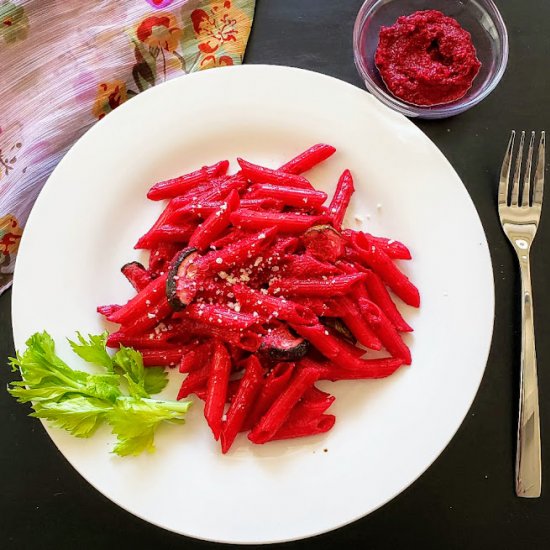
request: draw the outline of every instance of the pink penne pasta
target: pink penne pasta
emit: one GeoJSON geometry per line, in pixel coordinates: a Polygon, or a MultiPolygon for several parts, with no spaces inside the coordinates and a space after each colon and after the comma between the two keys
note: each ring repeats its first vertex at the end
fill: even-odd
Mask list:
{"type": "Polygon", "coordinates": [[[336,419],[334,415],[324,414],[311,410],[302,403],[296,406],[292,411],[286,421],[278,431],[267,441],[272,441],[296,438],[322,434],[330,430],[334,425],[336,419]]]}
{"type": "Polygon", "coordinates": [[[116,312],[121,309],[122,306],[118,304],[109,304],[105,305],[99,306],[96,309],[97,312],[107,318],[111,316],[116,312]]]}
{"type": "Polygon", "coordinates": [[[140,335],[153,328],[166,319],[171,314],[172,310],[165,297],[166,296],[161,296],[161,300],[151,307],[152,306],[145,306],[148,308],[147,312],[142,313],[139,317],[125,320],[121,324],[120,330],[129,336],[133,336],[140,335]]]}
{"type": "Polygon", "coordinates": [[[237,209],[231,216],[231,222],[237,227],[250,230],[255,230],[276,227],[280,233],[300,233],[312,226],[321,224],[327,221],[327,216],[312,216],[304,214],[267,211],[261,211],[246,209],[237,209]]]}
{"type": "Polygon", "coordinates": [[[144,288],[151,282],[151,276],[142,264],[138,262],[130,262],[121,267],[121,272],[127,279],[137,292],[141,291],[144,288]]]}
{"type": "Polygon", "coordinates": [[[259,420],[267,411],[272,405],[279,395],[287,388],[294,371],[295,363],[277,363],[269,372],[264,380],[256,402],[247,416],[243,424],[241,431],[247,431],[256,425],[259,420]]]}
{"type": "Polygon", "coordinates": [[[354,185],[352,176],[349,170],[345,170],[340,177],[335,193],[329,207],[329,212],[332,217],[333,224],[338,230],[341,227],[345,213],[349,205],[354,189],[354,185]]]}
{"type": "Polygon", "coordinates": [[[292,300],[311,310],[319,317],[341,317],[342,311],[338,304],[337,299],[315,297],[293,296],[292,300]]]}
{"type": "Polygon", "coordinates": [[[418,290],[413,284],[398,268],[384,251],[379,249],[375,245],[371,245],[369,249],[363,249],[360,245],[357,238],[352,239],[360,260],[365,266],[369,267],[379,275],[387,286],[400,298],[409,305],[416,307],[420,307],[420,296],[418,290]]]}
{"type": "Polygon", "coordinates": [[[194,303],[187,306],[181,314],[182,318],[187,318],[227,329],[235,330],[246,329],[258,324],[258,315],[247,313],[238,312],[226,306],[214,304],[202,303],[194,303]]]}
{"type": "Polygon", "coordinates": [[[177,326],[179,331],[184,334],[202,337],[210,337],[217,338],[228,344],[232,345],[247,351],[256,352],[260,346],[261,340],[261,336],[258,332],[251,330],[245,330],[225,329],[217,324],[210,324],[200,321],[178,316],[174,313],[174,318],[177,319],[177,326]]]}
{"type": "Polygon", "coordinates": [[[342,173],[327,207],[327,193],[316,189],[302,174],[334,154],[336,148],[319,142],[275,170],[237,158],[240,168],[235,174],[227,174],[229,163],[225,160],[153,186],[148,195],[151,200],[168,199],[168,203],[151,228],[138,241],[135,247],[149,251],[148,262],[128,262],[121,271],[137,293],[125,303],[100,306],[97,311],[120,328],[107,337],[108,347],[131,346],[142,354],[145,366],[177,367],[183,378],[177,398],[182,399],[193,394],[204,402],[204,417],[223,453],[229,452],[239,432],[248,432],[248,441],[257,444],[324,433],[333,428],[335,417],[327,412],[335,397],[315,386],[316,380],[337,381],[387,377],[411,360],[411,352],[399,333],[412,330],[396,307],[389,290],[409,305],[419,306],[419,292],[394,261],[410,259],[410,250],[402,243],[369,233],[341,227],[354,191],[354,181],[349,169],[342,173]],[[375,359],[365,355],[365,348],[388,351],[389,356],[375,359]]]}
{"type": "Polygon", "coordinates": [[[194,172],[172,179],[160,182],[154,185],[147,194],[148,198],[152,200],[160,200],[177,196],[193,188],[202,182],[211,178],[225,174],[230,164],[226,159],[211,166],[206,166],[194,172]]]}
{"type": "Polygon", "coordinates": [[[321,143],[313,146],[289,161],[280,167],[278,171],[294,174],[300,174],[309,170],[318,164],[330,157],[336,150],[333,146],[321,143]]]}
{"type": "Polygon", "coordinates": [[[327,193],[305,188],[294,188],[290,187],[265,183],[251,185],[250,190],[252,196],[260,198],[271,198],[280,201],[285,205],[304,209],[317,207],[323,204],[327,198],[327,193]]]}
{"type": "Polygon", "coordinates": [[[188,373],[199,370],[209,363],[212,345],[211,341],[207,341],[200,343],[194,342],[182,355],[179,367],[179,372],[184,373],[188,373]]]}
{"type": "Polygon", "coordinates": [[[241,379],[236,393],[231,402],[226,419],[222,427],[221,438],[222,453],[227,453],[244,423],[246,417],[249,413],[254,405],[263,382],[263,369],[257,357],[251,355],[246,362],[244,375],[241,379]]]}
{"type": "Polygon", "coordinates": [[[142,236],[138,240],[134,248],[139,249],[143,249],[152,248],[153,244],[150,241],[150,235],[157,229],[162,226],[170,223],[170,219],[178,207],[175,200],[171,200],[164,209],[159,216],[151,228],[142,236]]]}
{"type": "Polygon", "coordinates": [[[292,301],[267,295],[252,289],[242,284],[238,284],[233,287],[234,296],[243,310],[254,312],[258,312],[265,318],[270,317],[285,321],[301,324],[312,324],[317,321],[317,317],[312,311],[305,307],[292,301]]]}
{"type": "MultiPolygon", "coordinates": [[[[157,349],[166,348],[171,335],[169,332],[163,332],[159,331],[158,334],[154,332],[147,333],[137,336],[130,336],[120,330],[110,334],[107,340],[107,347],[118,348],[121,346],[132,347],[139,350],[148,349],[157,349]]],[[[189,347],[185,349],[191,349],[191,345],[189,347]]],[[[181,342],[177,344],[182,346],[181,342]]]]}
{"type": "Polygon", "coordinates": [[[277,228],[271,228],[256,233],[239,241],[234,242],[225,246],[222,250],[209,252],[197,264],[202,272],[219,272],[242,264],[256,256],[264,249],[270,245],[277,232],[277,228]]]}
{"type": "Polygon", "coordinates": [[[251,181],[257,183],[268,183],[278,185],[285,185],[291,187],[311,189],[313,188],[307,179],[301,176],[260,166],[259,166],[239,158],[237,160],[241,168],[243,174],[251,181]]]}
{"type": "Polygon", "coordinates": [[[363,359],[357,356],[352,346],[335,336],[327,329],[321,325],[308,326],[302,325],[291,325],[296,332],[305,338],[324,356],[335,363],[339,369],[360,372],[361,374],[360,378],[378,378],[387,376],[395,371],[403,362],[401,358],[368,359],[363,359]]]}
{"type": "Polygon", "coordinates": [[[380,308],[375,304],[366,298],[360,297],[357,302],[358,306],[364,317],[381,343],[393,357],[401,358],[406,365],[411,364],[412,359],[410,350],[403,340],[395,327],[380,308]]]}
{"type": "Polygon", "coordinates": [[[345,294],[349,292],[355,284],[365,280],[366,276],[362,273],[357,273],[353,274],[340,275],[317,279],[298,279],[290,278],[273,281],[270,285],[269,291],[274,295],[293,296],[315,296],[328,297],[345,294]]]}
{"type": "Polygon", "coordinates": [[[397,240],[374,236],[370,234],[359,231],[355,231],[347,229],[342,233],[351,241],[354,235],[361,247],[367,249],[373,245],[384,251],[390,258],[408,260],[412,257],[408,248],[402,243],[397,240]]]}
{"type": "Polygon", "coordinates": [[[334,265],[317,259],[307,252],[303,253],[304,254],[290,256],[286,272],[294,277],[310,277],[315,276],[319,277],[326,276],[332,276],[340,273],[339,269],[334,265]]]}
{"type": "Polygon", "coordinates": [[[194,231],[193,224],[187,223],[183,225],[164,224],[148,233],[146,239],[140,239],[134,248],[139,249],[150,249],[161,243],[179,243],[183,245],[187,243],[194,231]]]}
{"type": "Polygon", "coordinates": [[[289,416],[293,408],[306,391],[308,390],[319,377],[319,370],[304,368],[297,371],[284,392],[279,395],[273,404],[263,416],[249,434],[248,438],[253,442],[259,444],[264,443],[272,439],[284,423],[289,416]]]}
{"type": "Polygon", "coordinates": [[[186,348],[174,346],[168,348],[150,349],[140,350],[143,358],[143,362],[144,366],[165,366],[174,367],[180,363],[182,356],[186,348]]]}
{"type": "Polygon", "coordinates": [[[328,380],[332,381],[383,378],[390,376],[404,363],[400,358],[388,358],[365,360],[357,364],[353,370],[340,366],[334,362],[318,363],[307,358],[303,358],[300,363],[303,368],[312,368],[314,367],[319,369],[319,380],[328,380]]]}
{"type": "Polygon", "coordinates": [[[202,388],[207,382],[209,378],[210,370],[210,362],[201,368],[190,373],[186,376],[181,385],[177,397],[177,401],[187,397],[193,393],[198,389],[202,388]]]}
{"type": "Polygon", "coordinates": [[[364,317],[363,318],[363,313],[355,303],[349,297],[342,297],[339,304],[343,311],[342,320],[349,329],[358,342],[367,348],[375,350],[380,350],[382,346],[380,341],[364,317]]]}
{"type": "Polygon", "coordinates": [[[205,402],[204,415],[213,433],[215,439],[218,440],[220,435],[222,424],[222,418],[226,401],[231,365],[230,357],[223,343],[219,340],[215,340],[212,348],[211,355],[206,398],[205,402]]]}
{"type": "Polygon", "coordinates": [[[311,412],[320,414],[325,412],[332,404],[335,400],[335,397],[330,394],[319,389],[314,384],[304,393],[299,406],[311,412]]]}
{"type": "Polygon", "coordinates": [[[149,306],[153,303],[158,303],[163,294],[167,279],[167,275],[163,275],[152,281],[145,287],[133,298],[108,317],[109,321],[117,323],[127,322],[149,312],[149,306]]]}
{"type": "Polygon", "coordinates": [[[211,242],[222,234],[225,229],[229,226],[231,213],[239,206],[240,199],[237,191],[233,189],[222,203],[218,210],[210,214],[206,220],[196,228],[189,240],[189,246],[197,249],[203,251],[209,246],[211,242]]]}

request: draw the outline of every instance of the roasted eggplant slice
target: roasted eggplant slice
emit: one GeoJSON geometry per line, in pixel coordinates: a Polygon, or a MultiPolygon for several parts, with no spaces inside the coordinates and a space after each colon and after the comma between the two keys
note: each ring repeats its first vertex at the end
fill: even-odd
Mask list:
{"type": "Polygon", "coordinates": [[[309,350],[309,342],[303,338],[295,335],[291,333],[288,327],[282,325],[273,329],[262,337],[262,342],[260,348],[260,352],[265,353],[272,361],[296,361],[303,357],[309,350]]]}
{"type": "Polygon", "coordinates": [[[197,249],[193,248],[186,248],[174,260],[169,270],[166,285],[166,295],[169,303],[173,309],[177,311],[182,309],[193,300],[196,292],[196,270],[193,266],[194,261],[198,255],[197,249]]]}
{"type": "Polygon", "coordinates": [[[323,261],[334,262],[344,254],[345,250],[345,245],[344,240],[339,232],[335,228],[330,225],[320,225],[312,227],[305,232],[302,239],[307,250],[316,258],[323,261]]]}
{"type": "Polygon", "coordinates": [[[346,339],[355,345],[356,341],[355,338],[347,326],[340,319],[331,317],[322,317],[320,319],[321,323],[328,327],[332,328],[340,334],[346,339]]]}

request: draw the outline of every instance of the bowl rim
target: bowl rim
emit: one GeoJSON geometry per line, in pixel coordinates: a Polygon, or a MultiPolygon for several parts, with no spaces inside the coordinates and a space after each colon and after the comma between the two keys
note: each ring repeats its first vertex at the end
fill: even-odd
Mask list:
{"type": "Polygon", "coordinates": [[[413,105],[400,100],[374,82],[368,73],[364,56],[360,52],[360,38],[365,19],[365,13],[380,4],[385,3],[386,0],[365,0],[358,11],[354,24],[353,35],[353,48],[355,65],[369,92],[383,103],[406,116],[413,118],[435,119],[449,117],[463,112],[476,105],[488,96],[496,87],[502,78],[507,66],[509,54],[509,45],[508,30],[500,12],[493,0],[481,0],[491,12],[497,25],[502,30],[502,52],[496,72],[482,91],[474,98],[467,102],[457,105],[451,103],[427,107],[413,105]]]}

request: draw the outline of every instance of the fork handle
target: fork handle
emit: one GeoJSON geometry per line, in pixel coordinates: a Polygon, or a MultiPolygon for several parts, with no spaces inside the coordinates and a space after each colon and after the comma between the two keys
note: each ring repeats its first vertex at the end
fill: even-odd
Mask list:
{"type": "Polygon", "coordinates": [[[533,306],[529,256],[529,250],[518,250],[522,285],[522,333],[519,412],[516,461],[516,494],[521,497],[535,498],[541,495],[541,450],[539,406],[533,306]]]}

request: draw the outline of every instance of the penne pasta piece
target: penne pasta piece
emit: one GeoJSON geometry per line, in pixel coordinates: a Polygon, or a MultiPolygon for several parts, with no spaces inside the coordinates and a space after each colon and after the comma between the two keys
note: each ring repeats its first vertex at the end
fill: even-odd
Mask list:
{"type": "Polygon", "coordinates": [[[368,272],[365,281],[365,285],[373,302],[382,310],[398,331],[403,332],[410,332],[413,330],[404,319],[392,299],[384,284],[377,274],[373,272],[368,272]]]}
{"type": "MultiPolygon", "coordinates": [[[[363,359],[357,356],[357,353],[351,345],[341,340],[335,336],[326,328],[321,325],[308,326],[291,324],[292,328],[299,334],[306,339],[323,355],[337,366],[339,370],[348,370],[353,372],[360,373],[359,378],[378,378],[385,377],[394,372],[399,366],[403,364],[403,360],[399,358],[367,359],[363,359]]],[[[350,373],[351,380],[354,376],[350,373]]]]}
{"type": "Polygon", "coordinates": [[[205,418],[212,431],[216,442],[219,438],[222,425],[222,418],[226,401],[231,365],[230,357],[224,344],[219,340],[215,340],[212,348],[207,389],[204,412],[205,418]]]}
{"type": "Polygon", "coordinates": [[[335,400],[334,396],[317,388],[314,384],[304,394],[300,402],[299,407],[314,413],[320,414],[325,412],[332,404],[335,400]]]}
{"type": "Polygon", "coordinates": [[[147,349],[159,349],[166,348],[170,337],[171,333],[167,331],[164,332],[159,330],[158,333],[152,332],[137,336],[130,336],[120,330],[110,334],[105,345],[112,348],[117,348],[121,346],[132,347],[140,350],[147,349]]]}
{"type": "Polygon", "coordinates": [[[96,309],[97,312],[102,315],[108,318],[116,312],[120,310],[122,306],[117,304],[107,304],[109,305],[98,306],[96,309]]]}
{"type": "Polygon", "coordinates": [[[294,277],[299,277],[326,276],[330,276],[339,273],[339,269],[334,265],[317,259],[309,253],[308,252],[298,255],[291,255],[286,271],[294,277]]]}
{"type": "Polygon", "coordinates": [[[138,262],[129,262],[122,266],[121,271],[122,273],[134,288],[138,293],[151,282],[151,277],[150,275],[142,264],[138,262]]]}
{"type": "Polygon", "coordinates": [[[208,324],[201,321],[192,320],[187,318],[182,318],[175,314],[174,318],[179,319],[178,324],[178,329],[181,333],[189,335],[205,337],[214,337],[219,339],[226,343],[251,352],[257,352],[261,343],[261,335],[254,331],[250,330],[235,330],[225,329],[221,326],[217,326],[214,324],[208,324]]]}
{"type": "Polygon", "coordinates": [[[257,399],[254,406],[251,411],[247,416],[240,431],[247,431],[251,429],[267,411],[281,393],[285,390],[289,383],[295,368],[295,363],[278,363],[273,367],[264,380],[257,399]]]}
{"type": "Polygon", "coordinates": [[[237,191],[233,189],[217,211],[213,212],[206,220],[195,229],[189,240],[189,246],[197,249],[202,252],[209,246],[211,242],[220,236],[229,225],[231,213],[239,206],[240,199],[237,191]]]}
{"type": "Polygon", "coordinates": [[[263,382],[263,369],[258,359],[254,356],[250,356],[246,362],[245,367],[245,374],[241,379],[236,393],[231,401],[226,420],[223,424],[220,440],[221,440],[222,453],[227,453],[244,423],[245,419],[253,407],[263,382]]]}
{"type": "Polygon", "coordinates": [[[169,202],[165,208],[161,213],[151,228],[142,236],[138,240],[134,248],[137,249],[145,249],[152,248],[153,244],[151,240],[151,236],[154,232],[156,230],[162,226],[170,223],[170,218],[178,207],[174,199],[169,202]]]}
{"type": "Polygon", "coordinates": [[[391,375],[404,363],[400,358],[389,358],[365,360],[359,360],[363,362],[359,364],[353,370],[342,367],[331,361],[324,363],[317,363],[307,358],[300,360],[300,365],[304,368],[314,367],[319,369],[319,380],[328,380],[333,382],[341,380],[371,379],[376,378],[383,378],[391,375]]]}
{"type": "Polygon", "coordinates": [[[385,252],[391,259],[397,259],[410,260],[412,257],[408,248],[402,243],[397,240],[374,236],[368,233],[346,229],[343,234],[351,241],[354,235],[361,247],[367,249],[374,245],[385,252]]]}
{"type": "Polygon", "coordinates": [[[151,248],[147,272],[149,276],[149,281],[152,279],[157,277],[168,270],[170,263],[179,251],[181,247],[178,243],[166,242],[161,242],[151,248]]]}
{"type": "Polygon", "coordinates": [[[144,366],[165,366],[174,367],[180,363],[182,356],[186,349],[182,347],[169,347],[171,348],[148,349],[140,350],[143,358],[143,362],[144,366]]]}
{"type": "Polygon", "coordinates": [[[298,402],[303,395],[313,384],[319,377],[319,373],[318,369],[313,369],[303,368],[296,371],[288,386],[277,398],[268,410],[261,418],[249,434],[248,437],[251,441],[257,444],[262,444],[272,439],[288,418],[293,408],[298,402]]]}
{"type": "Polygon", "coordinates": [[[333,146],[321,143],[313,146],[281,166],[278,170],[284,172],[295,174],[300,174],[309,170],[318,164],[330,157],[336,150],[333,146]]]}
{"type": "Polygon", "coordinates": [[[129,336],[133,336],[140,335],[164,321],[172,312],[172,308],[168,303],[165,296],[162,296],[160,301],[150,306],[146,306],[148,310],[136,318],[127,319],[121,323],[120,330],[129,336]]]}
{"type": "Polygon", "coordinates": [[[307,179],[301,176],[256,165],[240,158],[237,159],[237,160],[245,177],[255,183],[268,183],[278,185],[284,185],[299,188],[314,189],[307,179]]]}
{"type": "Polygon", "coordinates": [[[206,180],[225,174],[229,166],[229,162],[225,159],[211,166],[205,166],[198,170],[169,180],[159,182],[152,187],[147,194],[148,198],[155,201],[175,197],[195,187],[200,183],[206,180]]]}
{"type": "Polygon", "coordinates": [[[366,298],[360,297],[358,300],[358,305],[364,317],[382,344],[393,357],[401,358],[405,364],[410,365],[412,361],[411,353],[408,347],[404,342],[396,328],[378,306],[366,298]]]}
{"type": "Polygon", "coordinates": [[[251,312],[256,311],[265,318],[274,318],[285,321],[301,324],[314,324],[317,320],[317,316],[309,309],[299,304],[292,301],[264,294],[242,284],[238,284],[233,287],[233,291],[236,299],[241,307],[251,312]]]}
{"type": "Polygon", "coordinates": [[[251,235],[238,241],[229,244],[219,251],[212,251],[203,256],[197,264],[203,273],[211,273],[225,271],[240,265],[255,258],[264,249],[270,245],[277,232],[277,228],[271,228],[251,235]]]}
{"type": "Polygon", "coordinates": [[[209,363],[203,367],[188,374],[181,384],[177,397],[177,401],[187,397],[205,385],[208,381],[210,369],[210,363],[209,363]]]}
{"type": "Polygon", "coordinates": [[[354,189],[354,185],[352,176],[349,170],[345,170],[340,177],[333,197],[329,207],[329,212],[332,218],[333,224],[336,229],[340,229],[343,221],[344,216],[349,205],[354,189]]]}
{"type": "Polygon", "coordinates": [[[334,425],[336,420],[334,415],[329,415],[315,412],[310,410],[302,404],[298,404],[292,412],[287,420],[283,425],[269,441],[281,440],[316,435],[328,432],[334,425]]]}
{"type": "Polygon", "coordinates": [[[236,330],[247,329],[255,325],[259,324],[259,317],[252,314],[239,312],[226,306],[216,304],[200,303],[193,303],[185,308],[181,315],[182,318],[189,318],[203,323],[220,327],[224,329],[236,330]]]}
{"type": "Polygon", "coordinates": [[[166,274],[153,280],[135,296],[119,309],[111,314],[108,318],[109,321],[117,323],[126,322],[147,313],[151,303],[158,303],[163,296],[166,284],[167,276],[166,274]]]}
{"type": "Polygon", "coordinates": [[[272,228],[276,227],[280,233],[300,233],[312,226],[321,224],[327,222],[327,217],[319,215],[312,216],[304,214],[267,211],[262,211],[246,209],[239,209],[231,214],[231,223],[237,227],[244,229],[253,230],[272,228]]]}
{"type": "Polygon", "coordinates": [[[349,329],[358,342],[367,348],[375,350],[380,350],[382,346],[381,342],[369,325],[358,306],[347,297],[342,297],[339,304],[343,311],[342,320],[349,329]]]}
{"type": "Polygon", "coordinates": [[[141,240],[135,245],[134,249],[150,249],[162,243],[179,243],[183,245],[188,242],[194,231],[194,224],[188,223],[180,226],[171,224],[165,224],[148,233],[146,240],[141,240]]]}
{"type": "Polygon", "coordinates": [[[344,295],[350,291],[354,285],[364,280],[366,276],[362,273],[340,275],[318,279],[299,279],[291,278],[276,280],[270,283],[269,292],[274,295],[295,296],[316,296],[327,297],[344,295]]]}
{"type": "Polygon", "coordinates": [[[263,183],[251,185],[250,190],[252,196],[260,198],[271,198],[280,201],[285,205],[304,209],[311,208],[315,208],[322,205],[328,197],[325,192],[304,188],[294,188],[286,186],[263,183]]]}
{"type": "Polygon", "coordinates": [[[363,249],[355,237],[354,244],[360,260],[363,264],[369,267],[379,275],[383,281],[397,296],[407,304],[418,308],[420,305],[420,296],[418,290],[413,284],[396,266],[385,252],[372,244],[369,249],[363,249]]]}

